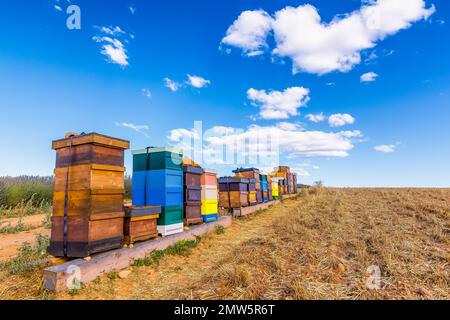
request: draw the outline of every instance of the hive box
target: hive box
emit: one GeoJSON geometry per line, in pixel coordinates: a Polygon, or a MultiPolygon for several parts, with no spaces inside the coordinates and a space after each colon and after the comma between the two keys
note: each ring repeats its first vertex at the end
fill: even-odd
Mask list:
{"type": "Polygon", "coordinates": [[[147,149],[136,150],[132,152],[133,156],[133,172],[147,171],[152,170],[161,170],[166,169],[173,170],[177,170],[182,171],[183,152],[179,150],[167,148],[145,148],[147,149]]]}
{"type": "Polygon", "coordinates": [[[123,244],[124,236],[124,215],[123,206],[124,184],[124,150],[129,148],[130,142],[94,133],[80,135],[68,134],[65,139],[53,141],[52,147],[56,152],[56,163],[53,201],[54,199],[50,245],[48,250],[51,255],[59,257],[80,258],[96,253],[118,248],[123,244]]]}
{"type": "Polygon", "coordinates": [[[201,216],[203,217],[204,224],[205,223],[210,223],[218,221],[219,217],[220,216],[216,213],[217,214],[210,214],[201,216]]]}
{"type": "Polygon", "coordinates": [[[132,181],[133,185],[132,198],[133,205],[138,206],[154,205],[167,206],[179,205],[183,203],[183,172],[178,170],[171,170],[161,169],[163,170],[158,170],[135,172],[133,174],[132,181]]]}
{"type": "Polygon", "coordinates": [[[248,197],[248,192],[231,191],[229,192],[220,192],[219,195],[219,206],[225,208],[236,208],[245,207],[249,206],[248,197]]]}
{"type": "Polygon", "coordinates": [[[201,211],[203,215],[217,214],[218,212],[218,200],[203,200],[202,202],[202,206],[201,211]]]}
{"type": "Polygon", "coordinates": [[[184,184],[184,194],[185,216],[185,222],[187,225],[192,224],[202,223],[203,222],[201,206],[202,206],[202,192],[201,179],[204,172],[202,168],[191,166],[183,166],[184,184]]]}
{"type": "Polygon", "coordinates": [[[158,237],[157,220],[161,213],[161,206],[152,206],[140,207],[132,206],[130,207],[125,207],[125,218],[124,229],[125,243],[129,245],[137,241],[142,241],[157,237],[158,237]]]}
{"type": "Polygon", "coordinates": [[[235,177],[238,178],[254,179],[258,181],[255,182],[259,182],[260,178],[260,173],[259,169],[253,168],[240,168],[233,171],[234,174],[235,172],[235,177]]]}

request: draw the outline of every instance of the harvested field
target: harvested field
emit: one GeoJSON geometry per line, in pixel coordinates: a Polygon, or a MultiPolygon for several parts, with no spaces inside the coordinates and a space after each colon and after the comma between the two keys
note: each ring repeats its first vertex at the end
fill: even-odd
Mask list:
{"type": "Polygon", "coordinates": [[[0,274],[0,299],[39,299],[46,298],[69,299],[311,299],[449,299],[450,217],[450,189],[319,189],[266,210],[247,217],[236,220],[231,228],[203,237],[199,243],[177,254],[162,254],[146,266],[130,267],[131,274],[113,274],[102,277],[78,290],[57,295],[50,295],[39,287],[39,275],[6,277],[0,274]],[[380,277],[372,277],[374,271],[380,270],[380,277]]]}

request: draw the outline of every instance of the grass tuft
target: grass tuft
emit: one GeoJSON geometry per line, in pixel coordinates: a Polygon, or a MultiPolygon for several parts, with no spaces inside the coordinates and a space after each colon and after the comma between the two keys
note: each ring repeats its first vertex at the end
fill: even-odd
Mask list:
{"type": "Polygon", "coordinates": [[[195,248],[201,240],[201,238],[197,236],[196,240],[182,240],[178,242],[174,245],[169,247],[164,250],[155,250],[142,259],[137,259],[133,262],[133,266],[137,267],[148,266],[158,266],[161,260],[166,256],[173,256],[177,255],[184,256],[188,256],[191,249],[195,248]]]}
{"type": "Polygon", "coordinates": [[[48,263],[45,259],[47,256],[47,249],[49,245],[49,238],[41,235],[37,235],[35,244],[32,247],[27,241],[22,245],[19,250],[18,256],[13,258],[9,260],[0,262],[0,270],[5,272],[10,275],[18,275],[25,276],[30,274],[37,268],[48,263]]]}

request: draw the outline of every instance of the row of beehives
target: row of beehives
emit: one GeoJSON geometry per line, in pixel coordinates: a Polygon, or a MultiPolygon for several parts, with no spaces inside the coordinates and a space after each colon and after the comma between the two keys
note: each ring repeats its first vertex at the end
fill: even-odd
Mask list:
{"type": "Polygon", "coordinates": [[[273,175],[263,175],[256,169],[237,169],[235,177],[218,179],[214,171],[206,170],[183,156],[181,151],[162,148],[149,148],[133,151],[132,205],[124,206],[124,151],[129,148],[130,142],[93,133],[80,135],[68,134],[65,139],[54,141],[53,146],[57,153],[51,239],[49,253],[59,257],[85,257],[95,253],[111,250],[139,241],[183,232],[185,225],[217,221],[219,216],[219,206],[225,208],[238,208],[278,199],[284,194],[295,193],[297,185],[295,175],[291,174],[288,167],[279,167],[273,175]]]}
{"type": "Polygon", "coordinates": [[[255,168],[241,168],[234,171],[235,177],[219,178],[219,206],[225,208],[240,208],[281,199],[282,195],[297,193],[297,179],[296,175],[291,173],[289,167],[276,167],[274,173],[267,175],[261,173],[259,169],[255,168]]]}

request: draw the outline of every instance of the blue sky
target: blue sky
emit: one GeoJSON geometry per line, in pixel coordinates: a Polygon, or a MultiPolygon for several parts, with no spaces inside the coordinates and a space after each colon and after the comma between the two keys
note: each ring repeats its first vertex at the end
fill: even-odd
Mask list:
{"type": "MultiPolygon", "coordinates": [[[[133,148],[174,145],[183,137],[193,135],[194,121],[202,121],[204,130],[210,129],[220,142],[263,132],[273,132],[280,136],[280,162],[294,167],[305,184],[320,180],[331,186],[405,186],[450,187],[450,41],[450,3],[440,0],[384,0],[363,4],[358,0],[328,1],[185,1],[104,1],[31,0],[18,2],[3,1],[0,5],[0,149],[0,175],[52,174],[55,155],[50,141],[63,137],[66,132],[97,132],[130,140],[133,148]],[[81,13],[81,30],[68,30],[66,8],[72,4],[79,6],[81,13]],[[176,84],[176,92],[167,87],[167,78],[176,84]]],[[[210,164],[222,174],[229,174],[233,165],[210,164]]],[[[127,168],[131,171],[131,153],[127,152],[127,168]]]]}

